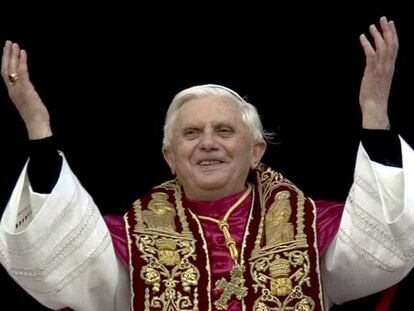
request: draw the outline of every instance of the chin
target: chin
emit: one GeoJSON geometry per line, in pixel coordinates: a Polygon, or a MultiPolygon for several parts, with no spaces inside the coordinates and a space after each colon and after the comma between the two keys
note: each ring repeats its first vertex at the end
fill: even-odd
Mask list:
{"type": "Polygon", "coordinates": [[[222,174],[222,172],[216,172],[213,174],[203,174],[197,178],[198,182],[198,184],[218,185],[222,186],[230,182],[230,179],[228,175],[226,174],[222,174]]]}
{"type": "Polygon", "coordinates": [[[204,190],[202,191],[218,190],[224,188],[227,184],[229,182],[224,181],[223,179],[219,179],[203,178],[203,179],[196,181],[190,182],[191,187],[192,186],[196,186],[198,188],[204,190]]]}

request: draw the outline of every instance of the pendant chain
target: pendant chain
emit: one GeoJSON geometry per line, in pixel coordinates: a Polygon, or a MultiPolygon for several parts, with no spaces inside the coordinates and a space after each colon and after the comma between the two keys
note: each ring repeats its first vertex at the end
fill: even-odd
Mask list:
{"type": "Polygon", "coordinates": [[[205,216],[198,216],[199,219],[206,220],[213,222],[218,224],[219,228],[223,233],[226,242],[226,246],[229,250],[231,257],[236,264],[238,263],[238,259],[239,255],[235,241],[231,235],[229,229],[228,219],[232,213],[248,196],[252,190],[252,186],[248,183],[248,187],[244,194],[228,209],[224,216],[222,220],[219,220],[211,217],[205,216]]]}

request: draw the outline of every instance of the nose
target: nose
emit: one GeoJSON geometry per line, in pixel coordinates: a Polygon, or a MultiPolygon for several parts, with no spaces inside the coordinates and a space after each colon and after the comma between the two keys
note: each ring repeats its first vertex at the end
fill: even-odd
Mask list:
{"type": "Polygon", "coordinates": [[[207,151],[215,150],[218,148],[218,144],[217,143],[216,138],[214,135],[214,133],[208,132],[204,132],[202,136],[200,141],[199,146],[202,150],[207,151]]]}

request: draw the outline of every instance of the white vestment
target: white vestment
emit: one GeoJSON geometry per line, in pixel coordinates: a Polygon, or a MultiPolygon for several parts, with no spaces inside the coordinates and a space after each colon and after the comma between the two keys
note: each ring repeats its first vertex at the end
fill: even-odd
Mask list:
{"type": "Polygon", "coordinates": [[[338,233],[324,255],[322,263],[322,279],[324,284],[325,292],[334,303],[338,304],[374,293],[389,287],[398,282],[414,267],[414,152],[406,142],[400,138],[403,168],[388,167],[371,161],[363,148],[359,147],[354,177],[354,181],[346,202],[338,233]]]}
{"type": "Polygon", "coordinates": [[[96,205],[71,171],[64,159],[58,181],[50,195],[40,195],[32,192],[28,180],[26,164],[13,192],[0,223],[0,261],[12,277],[31,295],[47,307],[57,309],[67,307],[77,311],[130,311],[129,278],[127,270],[116,257],[108,229],[96,205]]]}
{"type": "MultiPolygon", "coordinates": [[[[27,164],[23,169],[0,223],[0,261],[12,277],[30,294],[47,307],[55,309],[66,307],[79,311],[129,310],[131,297],[129,289],[129,278],[127,270],[116,257],[108,230],[100,213],[90,196],[83,188],[68,166],[64,158],[58,182],[50,195],[42,195],[32,192],[27,178],[27,164]]],[[[339,303],[358,298],[386,288],[401,280],[414,266],[414,151],[401,139],[403,163],[403,168],[388,167],[371,161],[361,145],[358,151],[354,182],[347,200],[339,232],[325,254],[321,264],[322,280],[326,296],[332,301],[339,303]]]]}

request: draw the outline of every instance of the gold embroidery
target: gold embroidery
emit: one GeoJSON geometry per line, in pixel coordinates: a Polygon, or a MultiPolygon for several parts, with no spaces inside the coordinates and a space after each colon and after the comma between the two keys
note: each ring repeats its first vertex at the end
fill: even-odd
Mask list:
{"type": "Polygon", "coordinates": [[[266,215],[266,220],[265,224],[266,230],[266,245],[274,245],[294,240],[294,230],[293,226],[291,222],[289,222],[292,212],[290,201],[290,195],[289,191],[280,191],[275,195],[275,199],[266,215]]]}
{"type": "Polygon", "coordinates": [[[194,293],[194,306],[192,310],[193,311],[199,311],[198,304],[198,290],[199,289],[195,288],[194,293]]]}
{"type": "Polygon", "coordinates": [[[261,247],[260,247],[262,239],[264,228],[264,222],[266,211],[266,205],[265,203],[269,198],[272,190],[286,180],[284,178],[281,174],[270,169],[266,169],[268,170],[261,172],[257,170],[258,190],[258,198],[260,203],[261,209],[261,218],[255,242],[255,246],[252,252],[252,257],[256,257],[261,251],[261,247]]]}
{"type": "Polygon", "coordinates": [[[142,218],[142,209],[141,200],[139,199],[133,203],[134,213],[136,224],[134,228],[135,233],[136,232],[140,232],[144,230],[145,230],[145,225],[142,218]]]}
{"type": "Polygon", "coordinates": [[[314,310],[314,305],[313,301],[308,298],[302,298],[295,306],[295,307],[294,311],[310,311],[314,310]]]}
{"type": "Polygon", "coordinates": [[[265,304],[261,302],[257,302],[255,306],[254,305],[254,310],[257,311],[269,311],[269,309],[265,304]]]}
{"type": "Polygon", "coordinates": [[[144,300],[145,298],[144,305],[144,311],[150,311],[150,304],[149,299],[150,297],[149,290],[147,287],[145,290],[144,300]]]}
{"type": "Polygon", "coordinates": [[[161,192],[156,192],[151,194],[152,199],[148,202],[148,210],[144,210],[142,213],[143,217],[143,221],[147,224],[148,228],[153,229],[171,231],[175,231],[175,214],[176,216],[175,210],[172,204],[168,200],[168,194],[161,192]]]}
{"type": "Polygon", "coordinates": [[[304,308],[305,302],[304,300],[300,306],[299,302],[305,297],[310,305],[315,306],[312,298],[303,296],[302,289],[303,286],[311,287],[310,276],[310,262],[307,251],[294,251],[290,252],[284,252],[278,255],[268,254],[254,261],[254,266],[251,267],[252,277],[256,284],[253,284],[254,292],[261,291],[261,296],[256,300],[254,310],[265,310],[264,305],[270,309],[279,308],[276,310],[292,310],[293,305],[304,308]],[[270,269],[270,277],[268,273],[270,269]]]}
{"type": "Polygon", "coordinates": [[[193,235],[190,229],[189,230],[189,225],[184,211],[184,207],[182,205],[182,196],[181,187],[179,182],[177,179],[172,181],[166,182],[160,185],[159,188],[160,188],[173,191],[174,195],[175,202],[175,206],[180,223],[181,223],[182,229],[181,235],[186,237],[189,238],[194,239],[193,235]]]}
{"type": "Polygon", "coordinates": [[[243,274],[245,270],[245,267],[239,264],[235,264],[230,274],[231,276],[230,281],[228,281],[224,278],[222,278],[216,282],[216,288],[224,290],[223,292],[218,300],[214,302],[214,304],[218,310],[227,310],[227,303],[231,298],[234,294],[239,301],[247,295],[247,287],[244,286],[244,281],[243,274]]]}
{"type": "Polygon", "coordinates": [[[161,238],[156,241],[156,245],[159,251],[159,257],[160,263],[161,263],[168,266],[174,266],[179,264],[180,262],[180,256],[176,249],[178,248],[174,239],[161,238]]]}
{"type": "Polygon", "coordinates": [[[184,296],[179,292],[171,288],[167,288],[160,296],[154,296],[151,300],[150,304],[150,308],[154,308],[159,309],[165,311],[198,311],[198,299],[197,302],[197,306],[194,302],[194,305],[187,296],[184,296]],[[193,308],[190,307],[193,306],[193,308]]]}
{"type": "Polygon", "coordinates": [[[302,287],[311,287],[310,273],[312,268],[307,249],[307,237],[304,232],[305,224],[305,198],[302,192],[280,174],[269,169],[258,176],[259,182],[259,197],[262,207],[258,233],[256,237],[254,249],[250,258],[250,271],[253,281],[252,285],[254,292],[260,295],[254,303],[253,310],[260,311],[279,310],[306,311],[314,309],[315,304],[311,297],[305,296],[302,291],[302,287]],[[273,202],[267,211],[264,203],[274,198],[273,202]],[[296,209],[294,215],[291,203],[296,201],[296,209]],[[296,217],[296,223],[295,230],[291,218],[296,217]]]}
{"type": "Polygon", "coordinates": [[[145,263],[141,269],[140,276],[150,288],[145,288],[144,303],[145,310],[151,310],[156,309],[172,311],[198,311],[198,284],[200,273],[197,267],[192,263],[196,258],[195,240],[190,231],[182,206],[180,188],[176,181],[163,184],[160,188],[174,191],[175,205],[168,201],[168,194],[164,192],[155,192],[151,194],[152,199],[148,202],[148,210],[142,210],[141,201],[137,200],[134,205],[137,224],[134,235],[137,248],[140,252],[140,256],[145,263]],[[176,231],[175,218],[178,213],[183,230],[180,234],[176,231]]]}
{"type": "Polygon", "coordinates": [[[297,233],[295,237],[296,240],[298,244],[298,247],[308,247],[307,238],[306,234],[304,232],[304,217],[305,213],[304,212],[305,198],[303,192],[296,188],[294,189],[298,192],[297,199],[297,209],[296,213],[297,223],[297,233]]]}
{"type": "Polygon", "coordinates": [[[164,237],[158,239],[156,235],[144,234],[140,234],[136,236],[138,249],[141,251],[141,257],[147,264],[142,267],[140,277],[144,280],[146,284],[152,286],[152,298],[149,292],[147,302],[151,308],[159,308],[163,310],[191,310],[186,308],[191,306],[195,307],[197,301],[195,295],[193,301],[185,292],[191,294],[191,290],[195,291],[200,275],[199,270],[188,260],[191,258],[195,259],[195,242],[181,239],[167,239],[164,237]],[[182,286],[184,292],[180,292],[177,288],[178,283],[182,286]],[[171,249],[171,245],[175,245],[176,250],[171,249]],[[171,258],[166,257],[168,253],[172,254],[171,258]],[[160,296],[156,295],[157,292],[163,292],[160,296]]]}
{"type": "Polygon", "coordinates": [[[148,266],[145,266],[141,271],[141,278],[146,281],[144,282],[148,285],[152,285],[154,287],[152,288],[154,292],[158,292],[160,288],[160,278],[161,280],[160,274],[157,270],[148,266]]]}
{"type": "MultiPolygon", "coordinates": [[[[315,309],[315,303],[312,298],[305,295],[302,290],[311,286],[310,271],[315,268],[311,264],[306,248],[307,242],[305,231],[305,198],[302,192],[281,175],[269,169],[263,173],[258,174],[258,198],[262,207],[259,225],[254,248],[250,258],[250,272],[253,280],[252,289],[256,294],[253,310],[260,311],[276,310],[281,311],[306,311],[315,309]],[[265,203],[274,199],[274,212],[286,198],[276,196],[279,187],[279,193],[286,191],[292,198],[292,205],[296,204],[296,211],[289,204],[291,215],[284,214],[286,222],[295,227],[296,235],[290,229],[273,241],[269,229],[271,217],[267,211],[265,203]]],[[[181,200],[182,196],[180,184],[176,181],[163,183],[159,188],[167,190],[175,198],[175,209],[173,208],[180,232],[175,227],[176,223],[166,222],[159,228],[150,225],[143,216],[140,200],[136,201],[135,218],[136,222],[135,231],[136,246],[140,252],[144,265],[141,269],[141,277],[149,287],[145,289],[144,302],[145,310],[186,311],[198,311],[198,285],[200,274],[197,268],[190,262],[195,262],[196,258],[194,238],[189,227],[181,200]],[[170,230],[171,226],[164,224],[174,224],[174,231],[170,230]]],[[[223,279],[216,282],[216,286],[220,286],[227,294],[222,296],[223,308],[235,293],[244,289],[243,282],[238,289],[233,286],[238,283],[236,279],[233,284],[229,284],[233,279],[233,270],[230,282],[223,279]]],[[[162,197],[152,197],[155,204],[153,208],[148,207],[148,211],[156,213],[162,197]]],[[[207,292],[209,311],[211,307],[210,286],[210,276],[207,292]]],[[[239,263],[243,265],[243,257],[239,263]]]]}
{"type": "Polygon", "coordinates": [[[199,275],[198,270],[194,269],[194,267],[191,267],[181,273],[181,281],[184,291],[188,292],[191,290],[190,285],[194,286],[198,284],[199,275]]]}
{"type": "Polygon", "coordinates": [[[290,294],[292,290],[292,282],[288,277],[291,270],[289,261],[283,258],[280,258],[280,256],[276,256],[276,259],[270,263],[270,274],[272,278],[271,283],[271,291],[273,295],[278,296],[286,296],[290,294]]]}

